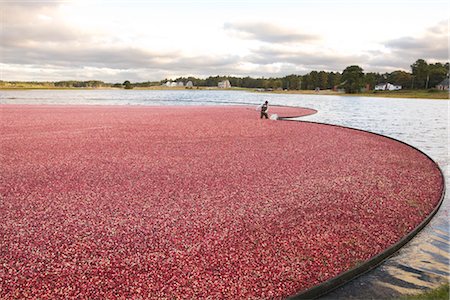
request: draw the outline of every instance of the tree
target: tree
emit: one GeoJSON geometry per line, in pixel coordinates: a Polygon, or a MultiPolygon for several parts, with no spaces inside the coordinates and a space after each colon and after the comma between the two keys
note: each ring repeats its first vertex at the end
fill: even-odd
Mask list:
{"type": "Polygon", "coordinates": [[[131,82],[127,80],[125,81],[124,81],[123,85],[125,89],[132,89],[133,87],[134,86],[130,83],[131,82]]]}
{"type": "Polygon", "coordinates": [[[363,69],[360,67],[356,65],[351,65],[353,66],[348,66],[343,72],[341,79],[341,84],[344,88],[346,93],[358,93],[364,85],[364,76],[363,69]]]}
{"type": "Polygon", "coordinates": [[[297,90],[301,88],[301,77],[297,75],[291,74],[293,75],[284,76],[286,77],[282,78],[282,88],[285,89],[293,90],[297,90]]]}
{"type": "Polygon", "coordinates": [[[415,63],[411,65],[412,73],[414,77],[413,80],[413,87],[411,88],[420,89],[427,88],[428,83],[429,79],[429,68],[428,64],[425,60],[421,59],[418,59],[415,63]]]}
{"type": "Polygon", "coordinates": [[[330,72],[328,76],[328,87],[331,89],[333,89],[340,84],[341,74],[339,72],[335,73],[334,72],[330,72]]]}
{"type": "Polygon", "coordinates": [[[449,71],[448,70],[448,64],[447,67],[441,63],[436,63],[434,64],[429,64],[429,81],[428,88],[432,88],[439,84],[440,82],[446,78],[449,71]]]}
{"type": "Polygon", "coordinates": [[[320,71],[318,74],[318,87],[321,89],[327,89],[328,85],[328,74],[324,71],[320,71]]]}
{"type": "Polygon", "coordinates": [[[309,73],[307,89],[312,90],[313,90],[319,86],[319,73],[316,71],[312,71],[309,73]]]}
{"type": "Polygon", "coordinates": [[[367,84],[371,87],[369,88],[372,89],[376,86],[375,85],[381,82],[380,80],[382,80],[382,76],[378,73],[370,72],[368,73],[366,73],[364,79],[365,84],[367,84]]]}
{"type": "Polygon", "coordinates": [[[412,80],[412,76],[409,72],[402,71],[398,70],[400,71],[395,71],[389,74],[387,78],[388,78],[388,82],[393,83],[393,84],[402,86],[403,89],[409,89],[411,88],[412,80]]]}

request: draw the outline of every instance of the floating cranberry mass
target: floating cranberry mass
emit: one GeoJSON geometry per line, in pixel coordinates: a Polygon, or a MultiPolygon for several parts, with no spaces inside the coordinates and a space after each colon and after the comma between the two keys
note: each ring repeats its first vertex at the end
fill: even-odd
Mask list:
{"type": "MultiPolygon", "coordinates": [[[[329,279],[376,255],[391,246],[417,226],[438,204],[443,183],[439,168],[423,154],[409,146],[384,137],[352,129],[311,123],[261,120],[256,108],[241,106],[153,107],[118,106],[18,106],[2,105],[0,128],[0,298],[80,298],[93,299],[116,298],[132,299],[217,298],[242,299],[285,298],[329,279]]],[[[309,115],[313,110],[276,107],[271,106],[270,112],[283,116],[309,115]]]]}

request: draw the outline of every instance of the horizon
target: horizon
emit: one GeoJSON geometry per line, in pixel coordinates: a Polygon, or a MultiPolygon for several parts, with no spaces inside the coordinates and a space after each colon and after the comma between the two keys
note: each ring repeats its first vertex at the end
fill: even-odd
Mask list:
{"type": "MultiPolygon", "coordinates": [[[[153,80],[135,81],[131,81],[127,79],[118,81],[105,81],[98,79],[93,78],[89,79],[77,79],[55,80],[38,81],[36,80],[29,81],[17,80],[6,80],[0,79],[0,82],[8,82],[37,83],[41,83],[72,82],[70,81],[78,82],[82,82],[97,81],[101,82],[105,84],[123,84],[123,82],[128,81],[132,84],[150,83],[165,82],[174,82],[190,80],[205,80],[209,78],[214,78],[218,77],[223,79],[242,78],[246,78],[243,76],[239,76],[223,75],[217,74],[215,75],[201,76],[197,77],[189,76],[181,76],[174,78],[168,78],[153,80]]],[[[329,73],[333,72],[337,74],[342,74],[344,70],[340,71],[331,71],[329,72],[321,70],[313,70],[305,74],[291,74],[285,75],[278,77],[267,77],[263,76],[257,77],[247,76],[253,79],[261,79],[265,80],[270,79],[282,79],[289,76],[300,76],[300,77],[309,75],[312,72],[324,72],[329,73]]],[[[388,74],[393,72],[402,71],[407,73],[412,74],[411,71],[398,70],[394,70],[391,72],[382,73],[378,72],[373,72],[381,75],[388,74]]],[[[445,64],[450,62],[445,62],[435,62],[445,64]]],[[[364,74],[370,73],[364,71],[364,74]]]]}
{"type": "Polygon", "coordinates": [[[389,73],[398,70],[410,72],[410,65],[420,58],[430,63],[447,62],[449,56],[448,1],[408,1],[404,0],[386,1],[325,0],[313,1],[254,1],[208,1],[204,0],[186,1],[103,1],[68,0],[56,1],[19,1],[1,0],[0,55],[0,81],[82,81],[97,80],[105,82],[142,82],[189,77],[203,78],[218,76],[265,78],[277,78],[294,74],[303,75],[313,71],[340,72],[350,65],[359,65],[367,72],[389,73]]]}

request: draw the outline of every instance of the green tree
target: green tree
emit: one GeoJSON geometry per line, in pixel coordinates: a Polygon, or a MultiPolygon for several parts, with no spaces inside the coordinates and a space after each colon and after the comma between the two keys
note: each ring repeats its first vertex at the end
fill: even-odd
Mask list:
{"type": "Polygon", "coordinates": [[[333,73],[335,72],[330,72],[328,75],[328,88],[333,89],[339,85],[340,83],[341,78],[341,74],[339,72],[333,73]]]}
{"type": "Polygon", "coordinates": [[[327,89],[328,85],[328,76],[327,72],[323,71],[320,71],[318,74],[318,87],[321,89],[327,89]]]}
{"type": "Polygon", "coordinates": [[[291,74],[293,75],[289,75],[283,78],[282,79],[282,87],[283,89],[296,90],[300,89],[301,81],[301,77],[297,75],[291,74]]]}
{"type": "Polygon", "coordinates": [[[364,76],[363,69],[360,67],[356,65],[351,65],[353,66],[348,66],[343,72],[341,79],[341,83],[344,88],[346,93],[358,93],[364,85],[364,76]]]}
{"type": "Polygon", "coordinates": [[[309,75],[307,89],[312,90],[319,86],[319,73],[317,71],[313,71],[309,73],[309,75]]]}
{"type": "Polygon", "coordinates": [[[447,67],[441,63],[437,63],[433,64],[429,64],[429,81],[428,88],[433,88],[446,78],[449,71],[448,69],[448,65],[447,63],[447,67]]]}
{"type": "Polygon", "coordinates": [[[412,74],[407,72],[398,70],[393,72],[388,75],[388,82],[398,85],[402,86],[403,89],[410,89],[412,84],[412,74]]]}
{"type": "Polygon", "coordinates": [[[124,81],[123,85],[125,89],[132,89],[133,87],[133,86],[130,81],[126,80],[127,81],[124,81]]]}
{"type": "Polygon", "coordinates": [[[413,75],[413,79],[412,88],[419,89],[427,88],[427,86],[429,82],[429,68],[428,64],[425,60],[421,59],[418,59],[415,63],[411,65],[412,73],[413,75]]]}
{"type": "Polygon", "coordinates": [[[374,89],[375,85],[379,83],[382,77],[379,73],[369,72],[370,73],[366,73],[364,79],[365,84],[368,84],[370,87],[370,89],[374,89]]]}

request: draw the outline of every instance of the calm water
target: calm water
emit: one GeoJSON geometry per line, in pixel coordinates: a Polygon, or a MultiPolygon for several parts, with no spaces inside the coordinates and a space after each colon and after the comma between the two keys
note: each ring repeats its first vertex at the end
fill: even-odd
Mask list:
{"type": "Polygon", "coordinates": [[[446,197],[440,210],[430,223],[409,243],[396,254],[377,268],[333,292],[323,299],[337,299],[341,298],[368,299],[390,298],[407,293],[413,293],[426,288],[434,287],[449,280],[449,191],[449,148],[448,143],[449,135],[449,100],[396,99],[332,96],[263,94],[233,91],[201,90],[175,91],[113,90],[83,90],[79,91],[69,90],[52,91],[44,90],[33,90],[29,91],[0,91],[0,104],[38,104],[61,105],[216,105],[247,104],[256,105],[267,99],[271,104],[299,106],[316,109],[319,113],[300,119],[346,126],[371,131],[395,138],[417,147],[435,160],[444,172],[447,185],[446,197]]]}

